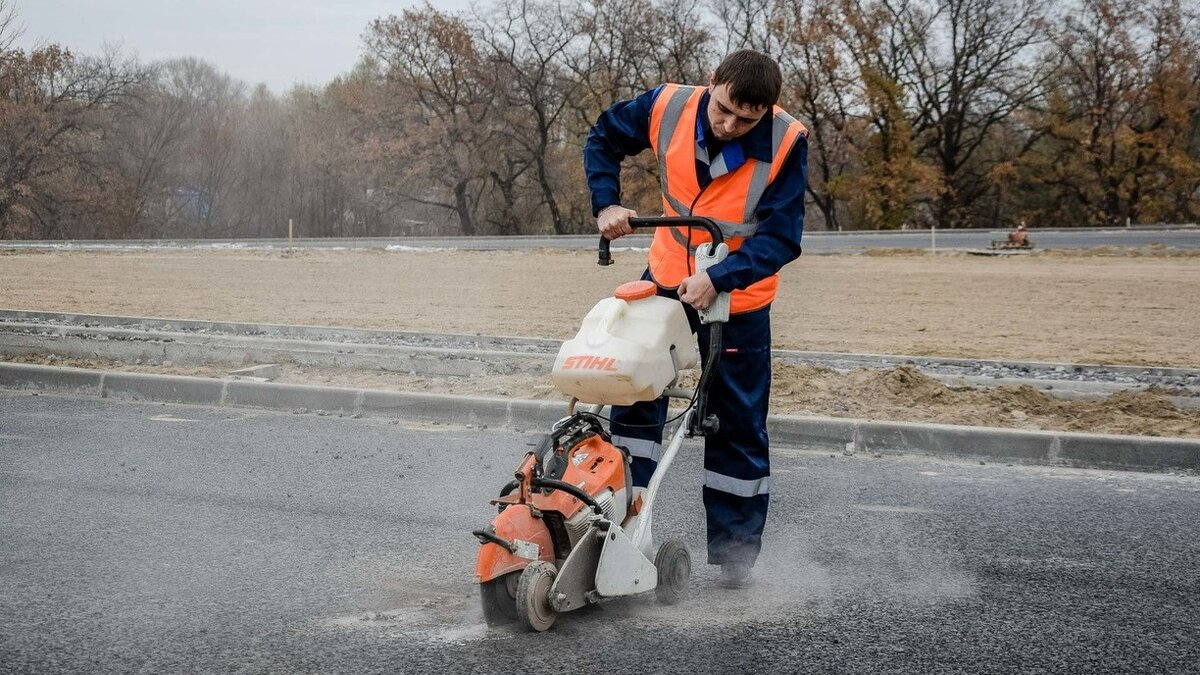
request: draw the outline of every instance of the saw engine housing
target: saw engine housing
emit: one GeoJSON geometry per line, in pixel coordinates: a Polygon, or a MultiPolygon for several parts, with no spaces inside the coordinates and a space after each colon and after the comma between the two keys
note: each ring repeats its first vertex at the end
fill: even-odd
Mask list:
{"type": "Polygon", "coordinates": [[[625,450],[614,445],[594,415],[579,413],[561,422],[559,432],[545,437],[537,449],[527,454],[516,473],[516,478],[493,503],[501,510],[490,526],[476,534],[484,543],[477,559],[476,580],[482,584],[541,559],[559,566],[588,530],[594,513],[616,523],[624,523],[633,515],[630,458],[625,450]]]}

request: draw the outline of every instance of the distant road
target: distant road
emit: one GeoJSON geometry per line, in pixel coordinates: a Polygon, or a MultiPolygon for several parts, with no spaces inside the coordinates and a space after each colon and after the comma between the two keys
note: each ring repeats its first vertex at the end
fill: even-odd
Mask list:
{"type": "MultiPolygon", "coordinates": [[[[466,250],[595,249],[598,237],[592,235],[568,235],[564,236],[343,238],[295,239],[293,247],[307,249],[451,249],[466,250]]],[[[992,240],[1003,239],[1007,232],[1000,230],[949,230],[932,233],[928,230],[901,231],[809,232],[804,236],[804,245],[807,252],[850,252],[868,249],[892,248],[925,249],[935,244],[940,249],[986,249],[992,240]]],[[[1031,239],[1038,248],[1067,249],[1091,248],[1105,246],[1142,247],[1158,244],[1178,248],[1200,248],[1200,226],[1146,226],[1130,228],[1032,230],[1031,239]]],[[[0,241],[0,249],[56,249],[61,248],[95,250],[153,248],[281,249],[289,246],[286,239],[165,239],[151,240],[0,241]]],[[[649,235],[635,235],[620,240],[615,247],[647,248],[650,240],[649,235]]]]}
{"type": "MultiPolygon", "coordinates": [[[[858,249],[903,248],[921,249],[930,247],[962,249],[988,248],[992,240],[1006,239],[1007,232],[998,230],[957,230],[932,232],[925,230],[900,232],[830,233],[808,233],[804,239],[805,248],[811,252],[846,251],[858,249]]],[[[1076,249],[1108,246],[1141,247],[1159,244],[1177,248],[1200,248],[1200,229],[1091,229],[1087,230],[1053,230],[1031,231],[1030,238],[1038,248],[1076,249]]]]}

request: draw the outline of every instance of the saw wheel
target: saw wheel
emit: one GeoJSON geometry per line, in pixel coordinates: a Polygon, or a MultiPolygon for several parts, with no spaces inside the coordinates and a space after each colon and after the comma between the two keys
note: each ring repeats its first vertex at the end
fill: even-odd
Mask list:
{"type": "Polygon", "coordinates": [[[686,599],[690,590],[690,581],[691,563],[690,554],[682,541],[675,539],[665,541],[659,549],[655,558],[655,566],[657,570],[657,584],[655,592],[658,601],[667,605],[674,605],[686,599]]]}
{"type": "Polygon", "coordinates": [[[513,623],[517,620],[516,601],[520,572],[513,572],[501,576],[493,580],[480,584],[480,590],[484,617],[488,626],[499,626],[513,623]]]}
{"type": "Polygon", "coordinates": [[[552,627],[558,613],[549,605],[549,593],[557,573],[555,566],[551,563],[539,560],[531,563],[521,572],[517,588],[515,606],[517,618],[528,630],[540,632],[552,627]]]}

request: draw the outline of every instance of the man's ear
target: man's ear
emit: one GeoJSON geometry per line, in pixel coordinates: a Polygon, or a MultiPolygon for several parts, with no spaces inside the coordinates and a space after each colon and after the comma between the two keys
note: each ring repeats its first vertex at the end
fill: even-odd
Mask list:
{"type": "Polygon", "coordinates": [[[713,73],[710,73],[710,77],[709,86],[715,88],[716,84],[715,77],[715,72],[711,72],[713,73]]]}

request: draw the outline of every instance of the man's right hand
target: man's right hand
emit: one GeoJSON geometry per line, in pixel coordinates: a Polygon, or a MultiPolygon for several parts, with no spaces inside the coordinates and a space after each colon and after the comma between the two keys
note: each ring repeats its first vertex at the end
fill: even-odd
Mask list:
{"type": "Polygon", "coordinates": [[[629,218],[638,216],[636,211],[617,205],[611,205],[601,210],[597,216],[597,225],[600,233],[605,239],[613,240],[622,236],[632,233],[632,228],[629,224],[629,218]]]}

